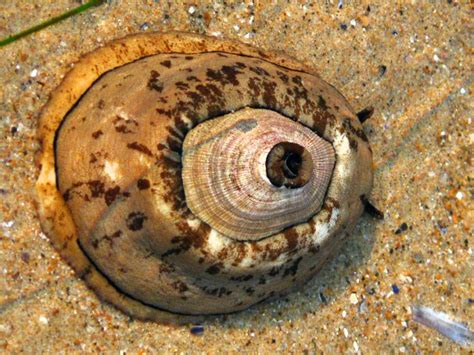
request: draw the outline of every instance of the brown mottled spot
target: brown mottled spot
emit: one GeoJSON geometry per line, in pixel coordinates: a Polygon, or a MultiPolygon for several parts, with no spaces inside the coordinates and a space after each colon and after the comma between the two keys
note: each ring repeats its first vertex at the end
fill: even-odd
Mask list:
{"type": "Polygon", "coordinates": [[[253,275],[247,274],[249,275],[235,276],[230,278],[231,281],[243,282],[248,281],[253,278],[253,275]]]}
{"type": "Polygon", "coordinates": [[[182,152],[182,143],[180,139],[178,140],[173,136],[168,136],[167,141],[167,142],[169,149],[179,154],[183,153],[182,152]]]}
{"type": "Polygon", "coordinates": [[[287,248],[288,252],[295,250],[295,249],[298,244],[298,234],[295,229],[296,228],[289,228],[284,231],[284,236],[287,241],[287,248]]]}
{"type": "Polygon", "coordinates": [[[187,79],[185,80],[190,81],[201,82],[201,80],[195,76],[189,76],[185,78],[187,79]]]}
{"type": "Polygon", "coordinates": [[[160,62],[161,65],[167,68],[171,68],[171,62],[170,60],[166,60],[162,62],[160,62]]]}
{"type": "Polygon", "coordinates": [[[195,58],[192,56],[185,56],[185,60],[191,60],[195,58]]]}
{"type": "Polygon", "coordinates": [[[95,139],[98,139],[102,134],[103,136],[103,134],[102,130],[98,130],[92,133],[92,137],[95,139]]]}
{"type": "Polygon", "coordinates": [[[274,276],[278,275],[283,267],[283,265],[278,266],[272,267],[272,268],[268,274],[270,276],[274,276]]]}
{"type": "Polygon", "coordinates": [[[273,108],[277,108],[278,107],[278,103],[275,96],[275,90],[277,86],[278,85],[274,82],[270,82],[266,81],[263,84],[264,91],[263,94],[263,99],[266,105],[273,108]]]}
{"type": "Polygon", "coordinates": [[[157,145],[157,150],[159,151],[163,151],[161,150],[167,149],[167,146],[161,143],[160,143],[158,144],[157,145]]]}
{"type": "Polygon", "coordinates": [[[251,77],[248,81],[248,86],[251,91],[250,95],[254,97],[256,97],[260,96],[260,90],[259,81],[258,83],[259,78],[251,77]]]}
{"type": "Polygon", "coordinates": [[[302,78],[298,75],[294,76],[292,79],[293,83],[297,84],[298,85],[302,85],[302,78]]]}
{"type": "Polygon", "coordinates": [[[320,250],[320,245],[318,244],[314,245],[313,245],[309,248],[309,252],[311,252],[313,254],[317,254],[320,250]]]}
{"type": "Polygon", "coordinates": [[[352,123],[353,121],[351,118],[347,117],[343,119],[343,127],[354,134],[355,135],[365,142],[368,142],[368,140],[363,130],[364,129],[354,127],[352,123]]]}
{"type": "Polygon", "coordinates": [[[128,215],[126,222],[127,227],[131,230],[133,231],[137,231],[142,229],[143,228],[143,224],[144,222],[147,218],[145,214],[141,212],[133,212],[128,215]]]}
{"type": "Polygon", "coordinates": [[[151,69],[150,76],[147,86],[150,90],[155,90],[161,93],[163,89],[163,86],[158,79],[160,75],[157,71],[151,69]]]}
{"type": "Polygon", "coordinates": [[[289,79],[289,76],[282,72],[277,70],[276,73],[279,77],[285,84],[288,83],[289,79]]]}
{"type": "Polygon", "coordinates": [[[89,187],[90,191],[92,197],[95,198],[102,196],[104,193],[104,183],[98,180],[92,180],[87,183],[88,187],[89,187]]]}
{"type": "Polygon", "coordinates": [[[270,74],[264,69],[260,67],[249,67],[249,70],[261,76],[270,76],[270,74]]]}
{"type": "Polygon", "coordinates": [[[164,253],[162,255],[163,258],[172,255],[178,255],[182,252],[184,252],[188,250],[192,245],[192,241],[189,237],[185,236],[176,236],[172,238],[171,243],[173,244],[177,244],[176,247],[172,248],[168,250],[164,253]]]}
{"type": "Polygon", "coordinates": [[[150,188],[150,181],[148,179],[142,178],[140,179],[138,179],[137,184],[138,189],[140,190],[144,190],[150,188]]]}
{"type": "Polygon", "coordinates": [[[182,91],[190,89],[189,88],[189,84],[179,81],[181,82],[176,82],[175,85],[178,89],[182,90],[182,91]]]}
{"type": "Polygon", "coordinates": [[[159,272],[162,273],[170,273],[175,271],[175,267],[172,265],[164,261],[160,264],[159,268],[159,272]]]}
{"type": "Polygon", "coordinates": [[[248,287],[243,290],[250,296],[254,293],[255,293],[255,289],[251,287],[248,287]]]}
{"type": "MultiPolygon", "coordinates": [[[[118,238],[122,235],[122,231],[121,230],[117,230],[117,231],[113,233],[113,234],[109,236],[110,235],[104,235],[102,238],[102,240],[104,240],[108,241],[111,246],[114,244],[114,239],[118,238]]],[[[94,244],[93,245],[94,247],[94,244]]]]}
{"type": "Polygon", "coordinates": [[[109,206],[113,203],[117,196],[120,192],[120,187],[118,186],[113,187],[115,188],[109,188],[109,189],[105,191],[104,198],[107,205],[108,206],[109,206]]]}
{"type": "Polygon", "coordinates": [[[328,107],[324,98],[320,95],[318,97],[318,106],[321,110],[326,111],[327,111],[328,107]]]}
{"type": "Polygon", "coordinates": [[[101,108],[101,110],[105,108],[105,101],[102,99],[99,100],[97,105],[100,110],[101,108]]]}
{"type": "Polygon", "coordinates": [[[135,128],[139,126],[138,122],[136,120],[132,119],[126,119],[118,115],[117,115],[113,122],[115,129],[117,132],[125,134],[134,133],[133,128],[135,128]]]}
{"type": "Polygon", "coordinates": [[[286,277],[289,275],[293,276],[297,274],[296,273],[298,269],[299,263],[301,262],[302,258],[302,256],[298,257],[293,263],[291,267],[286,268],[283,273],[282,278],[286,277]]]}
{"type": "Polygon", "coordinates": [[[183,282],[179,280],[178,280],[171,284],[171,285],[174,289],[180,293],[183,293],[188,290],[188,289],[187,285],[183,282]]]}
{"type": "Polygon", "coordinates": [[[206,269],[206,272],[212,275],[218,274],[220,271],[221,266],[222,268],[222,264],[220,263],[216,263],[218,264],[215,264],[206,269]]]}
{"type": "Polygon", "coordinates": [[[139,151],[144,154],[145,154],[149,156],[153,156],[152,152],[144,145],[137,142],[133,142],[128,144],[127,143],[127,148],[139,151]]]}
{"type": "Polygon", "coordinates": [[[206,75],[210,80],[218,82],[224,85],[229,84],[235,85],[235,86],[239,85],[239,81],[237,79],[237,75],[241,73],[238,67],[223,65],[221,70],[207,69],[206,75]]]}

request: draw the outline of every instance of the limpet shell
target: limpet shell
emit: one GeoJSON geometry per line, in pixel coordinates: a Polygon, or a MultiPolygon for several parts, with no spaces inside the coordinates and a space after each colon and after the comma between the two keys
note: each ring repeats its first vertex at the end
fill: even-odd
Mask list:
{"type": "Polygon", "coordinates": [[[329,256],[337,251],[364,209],[364,200],[370,193],[373,178],[371,150],[356,114],[342,95],[318,76],[312,68],[281,53],[265,52],[239,42],[185,33],[151,33],[131,36],[114,41],[84,56],[66,76],[42,111],[39,128],[40,150],[38,157],[40,175],[36,184],[42,227],[58,251],[98,295],[134,317],[165,322],[192,322],[204,315],[239,311],[265,299],[285,293],[292,287],[304,283],[318,271],[329,256]]]}

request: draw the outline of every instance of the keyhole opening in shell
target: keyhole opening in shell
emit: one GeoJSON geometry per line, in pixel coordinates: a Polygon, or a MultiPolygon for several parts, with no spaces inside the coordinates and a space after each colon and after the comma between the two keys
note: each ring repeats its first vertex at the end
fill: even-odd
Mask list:
{"type": "Polygon", "coordinates": [[[311,156],[307,150],[302,146],[298,144],[290,142],[280,142],[273,147],[267,156],[266,165],[266,169],[267,175],[270,181],[274,186],[279,187],[283,186],[290,189],[299,188],[307,184],[311,177],[313,166],[311,156]]]}

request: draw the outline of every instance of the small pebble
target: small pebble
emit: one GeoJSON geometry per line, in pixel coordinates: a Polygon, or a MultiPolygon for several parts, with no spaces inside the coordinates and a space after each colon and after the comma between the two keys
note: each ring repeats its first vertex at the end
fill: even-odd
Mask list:
{"type": "Polygon", "coordinates": [[[384,65],[380,65],[379,68],[379,76],[382,77],[385,73],[387,69],[387,66],[384,65]]]}
{"type": "Polygon", "coordinates": [[[395,284],[392,285],[392,290],[394,294],[399,294],[400,291],[398,286],[395,284]]]}
{"type": "Polygon", "coordinates": [[[42,324],[47,325],[49,322],[48,318],[44,316],[40,316],[39,318],[39,322],[42,324]]]}
{"type": "Polygon", "coordinates": [[[143,23],[140,27],[140,30],[144,31],[148,30],[150,26],[148,22],[143,23]]]}
{"type": "Polygon", "coordinates": [[[350,25],[354,27],[355,27],[357,23],[355,19],[353,19],[350,21],[350,25]]]}
{"type": "Polygon", "coordinates": [[[368,311],[368,309],[365,299],[360,303],[359,308],[359,310],[358,308],[359,313],[364,313],[368,311]]]}
{"type": "Polygon", "coordinates": [[[204,332],[204,327],[201,325],[195,325],[197,326],[192,326],[190,330],[190,333],[194,335],[202,335],[204,332]]]}
{"type": "Polygon", "coordinates": [[[464,196],[462,192],[460,191],[458,191],[455,196],[457,196],[455,197],[459,200],[462,200],[464,196]]]}
{"type": "Polygon", "coordinates": [[[340,28],[344,31],[346,31],[348,27],[346,24],[342,23],[340,26],[340,28]]]}
{"type": "Polygon", "coordinates": [[[38,73],[38,70],[37,69],[33,69],[30,73],[30,77],[33,78],[37,77],[38,73]]]}
{"type": "Polygon", "coordinates": [[[359,351],[359,346],[357,342],[355,340],[353,343],[353,347],[356,353],[357,352],[359,351]]]}
{"type": "Polygon", "coordinates": [[[460,93],[461,95],[465,95],[467,91],[466,90],[464,87],[460,89],[460,93]]]}
{"type": "Polygon", "coordinates": [[[358,21],[360,22],[363,27],[367,27],[370,23],[370,20],[368,16],[360,16],[359,18],[358,16],[358,21]]]}
{"type": "Polygon", "coordinates": [[[15,222],[16,221],[12,220],[10,221],[2,222],[0,225],[5,228],[9,228],[13,226],[15,222]]]}
{"type": "Polygon", "coordinates": [[[350,296],[350,300],[351,304],[356,304],[358,303],[358,299],[356,294],[354,293],[353,292],[350,296]]]}
{"type": "Polygon", "coordinates": [[[193,6],[190,6],[188,10],[189,15],[190,14],[193,14],[196,10],[197,9],[193,6]]]}

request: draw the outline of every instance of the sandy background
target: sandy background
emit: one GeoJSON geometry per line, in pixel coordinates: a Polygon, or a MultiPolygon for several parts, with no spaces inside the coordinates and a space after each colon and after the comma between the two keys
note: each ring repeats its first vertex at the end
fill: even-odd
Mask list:
{"type": "MultiPolygon", "coordinates": [[[[203,2],[138,1],[112,1],[0,49],[0,352],[66,351],[71,352],[124,351],[132,353],[160,350],[168,352],[260,352],[329,353],[418,352],[458,353],[467,351],[435,332],[412,321],[411,305],[422,304],[447,313],[474,328],[473,243],[473,180],[472,157],[474,138],[473,122],[472,75],[473,14],[470,4],[454,1],[417,2],[416,7],[403,2],[345,2],[339,9],[337,1],[321,1],[319,6],[303,1],[203,2]],[[36,169],[32,158],[37,147],[35,132],[39,110],[70,67],[80,56],[110,40],[133,32],[182,30],[238,39],[262,48],[283,50],[294,57],[312,62],[323,78],[339,88],[357,111],[372,104],[376,110],[374,117],[364,125],[373,149],[376,171],[372,201],[386,213],[383,223],[364,215],[351,238],[337,257],[313,280],[302,289],[281,300],[259,305],[239,314],[209,319],[201,336],[192,335],[189,327],[172,327],[133,320],[98,299],[60,258],[40,229],[33,198],[36,169]]],[[[0,38],[79,5],[79,1],[24,1],[2,0],[0,4],[0,38]]]]}

